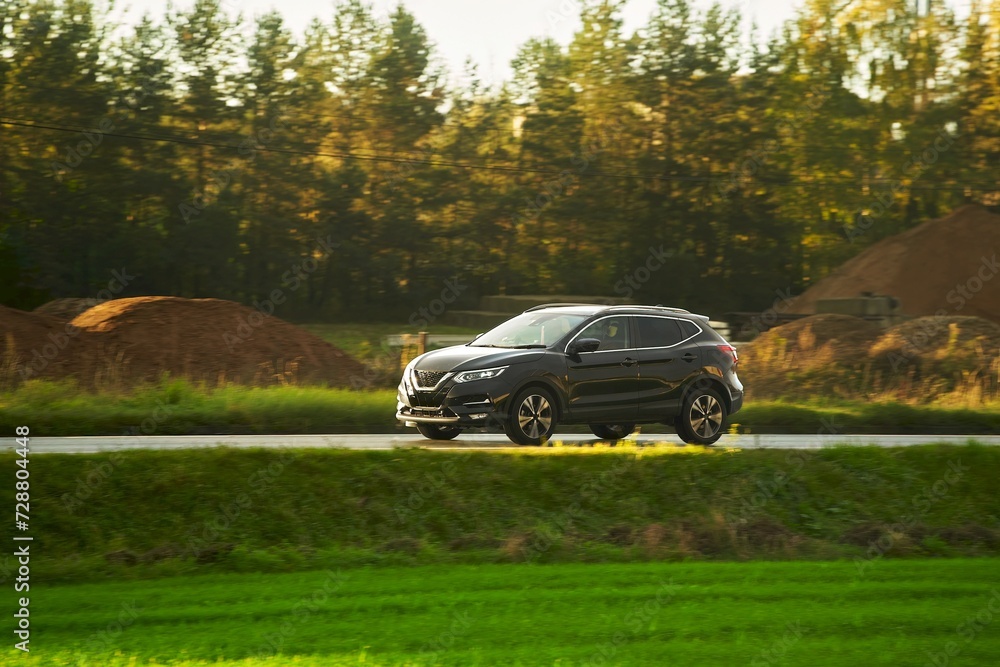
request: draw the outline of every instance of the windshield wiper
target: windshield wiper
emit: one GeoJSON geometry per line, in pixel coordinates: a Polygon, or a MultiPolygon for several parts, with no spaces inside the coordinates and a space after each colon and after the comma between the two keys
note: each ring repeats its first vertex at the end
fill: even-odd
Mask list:
{"type": "Polygon", "coordinates": [[[539,349],[548,347],[546,346],[548,345],[540,344],[505,345],[498,345],[494,344],[484,345],[475,345],[470,343],[469,347],[484,347],[502,349],[530,349],[537,348],[539,349]]]}

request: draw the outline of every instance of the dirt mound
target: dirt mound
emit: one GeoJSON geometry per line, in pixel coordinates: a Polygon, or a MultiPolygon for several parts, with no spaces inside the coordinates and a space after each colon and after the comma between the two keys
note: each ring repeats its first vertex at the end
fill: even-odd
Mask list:
{"type": "Polygon", "coordinates": [[[68,321],[71,320],[86,310],[100,304],[102,300],[94,298],[60,298],[46,303],[34,309],[34,313],[45,315],[68,321]]]}
{"type": "Polygon", "coordinates": [[[10,386],[24,380],[41,377],[62,377],[69,373],[68,367],[73,356],[86,356],[86,343],[82,341],[78,331],[65,321],[43,314],[18,310],[0,305],[0,382],[5,386],[10,386]]]}
{"type": "Polygon", "coordinates": [[[982,317],[1000,322],[1000,276],[994,275],[998,272],[996,248],[1000,247],[1000,217],[977,205],[967,205],[942,218],[931,220],[905,232],[879,241],[849,261],[791,302],[790,312],[814,314],[817,300],[858,296],[865,292],[895,296],[900,299],[902,313],[913,316],[958,313],[982,317]]]}
{"type": "Polygon", "coordinates": [[[796,395],[834,393],[838,384],[852,384],[848,381],[867,360],[870,346],[878,338],[880,331],[877,326],[862,319],[844,315],[822,314],[799,319],[764,332],[753,341],[739,346],[739,375],[746,386],[749,397],[760,398],[796,395]]]}
{"type": "MultiPolygon", "coordinates": [[[[96,368],[97,374],[120,373],[118,378],[105,375],[105,379],[132,382],[157,379],[165,372],[175,377],[185,377],[214,384],[228,382],[260,385],[294,383],[328,383],[334,386],[351,386],[352,379],[364,377],[364,367],[339,349],[296,326],[233,302],[214,299],[186,299],[174,297],[137,297],[107,301],[84,312],[71,321],[96,348],[94,353],[105,368],[96,368]]],[[[81,375],[96,370],[81,368],[81,375]]]]}
{"type": "Polygon", "coordinates": [[[822,314],[804,318],[770,329],[751,342],[741,346],[739,350],[741,364],[750,367],[768,367],[783,368],[788,370],[809,368],[833,363],[852,364],[864,360],[871,345],[879,337],[879,330],[877,326],[862,319],[846,315],[822,314]]]}
{"type": "Polygon", "coordinates": [[[0,383],[8,387],[26,379],[74,377],[84,386],[128,386],[138,382],[158,380],[164,373],[216,385],[227,382],[258,385],[302,383],[325,383],[334,386],[357,386],[365,377],[365,367],[332,345],[295,326],[232,302],[212,299],[191,300],[171,297],[139,297],[102,302],[67,321],[39,312],[27,312],[0,306],[0,383]]]}
{"type": "Polygon", "coordinates": [[[739,373],[751,398],[801,397],[805,395],[855,397],[859,395],[892,395],[904,398],[928,398],[957,391],[980,392],[985,396],[995,392],[1000,368],[1000,325],[982,318],[966,316],[934,316],[917,318],[883,331],[873,324],[859,318],[841,315],[824,314],[807,317],[772,329],[739,348],[740,362],[739,373]]]}
{"type": "Polygon", "coordinates": [[[888,329],[871,347],[871,355],[877,366],[895,372],[917,368],[925,372],[930,371],[942,374],[968,372],[989,369],[1000,356],[1000,325],[982,318],[966,316],[933,316],[914,319],[888,329]]]}
{"type": "Polygon", "coordinates": [[[0,305],[0,345],[5,345],[4,350],[8,352],[16,352],[22,355],[40,342],[45,339],[48,334],[61,325],[59,320],[47,315],[23,311],[0,305]],[[10,348],[11,343],[16,347],[16,351],[10,348]]]}

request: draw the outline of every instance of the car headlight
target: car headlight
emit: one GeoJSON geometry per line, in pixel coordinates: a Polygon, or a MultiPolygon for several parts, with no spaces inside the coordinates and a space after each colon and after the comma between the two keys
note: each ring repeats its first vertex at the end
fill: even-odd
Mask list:
{"type": "Polygon", "coordinates": [[[404,369],[399,386],[399,389],[407,393],[411,393],[410,376],[416,360],[414,359],[409,362],[404,369]]]}
{"type": "Polygon", "coordinates": [[[494,378],[501,374],[507,367],[501,367],[497,368],[461,372],[454,377],[455,382],[461,383],[470,381],[494,378]]]}

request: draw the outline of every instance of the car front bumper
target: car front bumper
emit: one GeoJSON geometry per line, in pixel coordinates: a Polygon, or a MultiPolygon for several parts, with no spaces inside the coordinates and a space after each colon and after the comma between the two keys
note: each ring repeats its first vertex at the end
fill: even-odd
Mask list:
{"type": "Polygon", "coordinates": [[[502,423],[499,417],[501,411],[494,397],[489,393],[454,394],[456,388],[452,387],[438,392],[414,392],[410,394],[402,390],[398,391],[396,418],[407,426],[414,426],[421,423],[473,427],[479,427],[502,423]]]}

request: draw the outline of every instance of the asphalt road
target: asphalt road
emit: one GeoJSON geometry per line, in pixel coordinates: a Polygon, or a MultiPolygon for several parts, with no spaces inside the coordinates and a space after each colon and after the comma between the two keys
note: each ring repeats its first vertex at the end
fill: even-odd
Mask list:
{"type": "MultiPolygon", "coordinates": [[[[504,449],[514,447],[504,436],[497,434],[469,434],[449,442],[432,442],[416,434],[338,434],[334,435],[238,435],[194,436],[138,436],[42,437],[30,438],[30,450],[33,454],[56,453],[90,453],[136,449],[159,450],[176,450],[223,446],[241,448],[274,448],[283,447],[306,448],[333,448],[383,450],[405,447],[421,447],[446,450],[463,449],[504,449]]],[[[715,446],[745,449],[815,449],[843,444],[897,447],[940,442],[963,444],[971,440],[990,445],[1000,445],[1000,436],[884,435],[781,435],[725,435],[715,446]]],[[[644,444],[662,443],[668,446],[685,447],[675,436],[668,434],[649,434],[629,438],[644,444]]],[[[568,445],[587,445],[599,442],[594,436],[579,434],[566,434],[553,439],[568,445]]],[[[16,449],[14,438],[4,438],[1,447],[10,450],[16,449]]]]}

